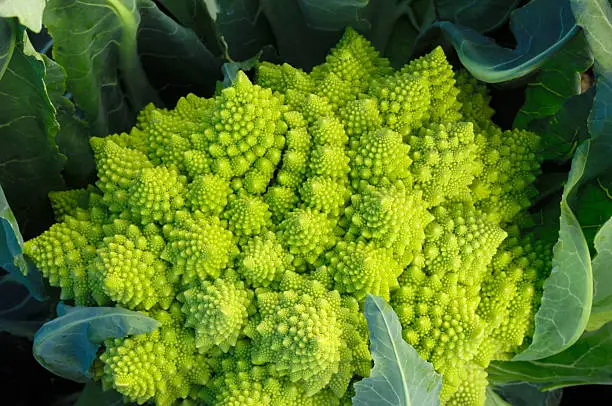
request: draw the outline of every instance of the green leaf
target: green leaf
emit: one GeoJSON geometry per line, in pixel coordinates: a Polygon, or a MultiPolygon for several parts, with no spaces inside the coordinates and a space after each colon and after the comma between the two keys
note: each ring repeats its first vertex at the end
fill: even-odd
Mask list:
{"type": "MultiPolygon", "coordinates": [[[[558,406],[562,398],[562,390],[558,389],[549,391],[542,391],[542,386],[531,383],[509,383],[507,384],[501,384],[494,387],[489,386],[487,389],[487,400],[490,393],[499,394],[503,402],[499,405],[524,406],[558,406]]],[[[491,406],[496,406],[496,403],[492,403],[491,406]]],[[[485,406],[490,406],[486,404],[485,406]]]]}
{"type": "Polygon", "coordinates": [[[594,242],[597,232],[602,226],[612,215],[612,197],[609,192],[611,191],[612,183],[605,175],[590,181],[581,187],[575,201],[575,213],[581,225],[592,255],[596,252],[594,242]]]}
{"type": "Polygon", "coordinates": [[[330,48],[334,46],[343,34],[344,28],[349,25],[366,36],[383,55],[389,58],[394,66],[399,67],[408,61],[417,38],[422,29],[430,25],[436,18],[432,0],[379,0],[375,1],[357,0],[334,0],[330,1],[308,0],[285,2],[270,0],[229,0],[218,3],[219,8],[216,17],[216,27],[227,45],[229,60],[245,60],[251,58],[267,45],[276,48],[278,58],[267,58],[268,60],[286,62],[309,71],[314,66],[323,62],[330,48]]]}
{"type": "Polygon", "coordinates": [[[93,135],[104,136],[111,132],[118,132],[127,129],[133,125],[136,114],[149,102],[158,102],[156,93],[148,81],[139,59],[137,51],[137,33],[140,22],[139,0],[93,0],[86,2],[75,0],[49,0],[44,15],[44,23],[54,40],[53,57],[66,71],[68,76],[67,85],[77,104],[83,111],[93,130],[93,135]]]}
{"type": "MultiPolygon", "coordinates": [[[[561,204],[561,226],[559,242],[556,246],[554,263],[558,265],[544,285],[542,304],[536,316],[536,324],[533,342],[526,351],[516,356],[514,360],[530,361],[560,353],[557,357],[570,356],[577,350],[561,352],[576,341],[587,326],[591,310],[593,288],[591,264],[587,245],[581,230],[572,210],[577,199],[580,186],[592,179],[608,172],[612,165],[612,116],[608,113],[612,108],[612,52],[600,38],[612,38],[612,8],[606,0],[571,0],[571,6],[576,18],[576,22],[582,27],[595,59],[594,69],[596,80],[593,106],[588,121],[590,139],[579,146],[574,157],[568,181],[565,187],[561,204]]],[[[582,336],[594,340],[591,332],[582,336]]]]}
{"type": "Polygon", "coordinates": [[[560,108],[557,112],[550,116],[534,119],[528,123],[528,129],[540,135],[544,159],[565,162],[571,159],[577,147],[580,143],[588,138],[588,129],[587,124],[589,115],[593,104],[594,92],[593,87],[585,92],[568,98],[564,101],[560,108]]]}
{"type": "Polygon", "coordinates": [[[52,307],[48,301],[40,301],[30,293],[28,289],[19,278],[12,274],[0,270],[0,332],[6,332],[10,334],[27,338],[32,340],[36,332],[41,326],[52,314],[52,307]]]}
{"type": "Polygon", "coordinates": [[[0,2],[0,17],[16,17],[19,19],[20,23],[37,33],[41,31],[42,27],[43,12],[45,8],[46,0],[19,0],[17,1],[5,0],[0,2]]]}
{"type": "Polygon", "coordinates": [[[577,31],[577,27],[569,5],[569,0],[533,0],[521,8],[517,9],[510,17],[510,28],[515,36],[517,44],[515,49],[501,47],[489,38],[470,28],[444,21],[433,24],[442,30],[454,46],[462,63],[477,79],[491,83],[503,82],[522,77],[532,72],[544,64],[546,60],[574,36],[577,31]]]}
{"type": "Polygon", "coordinates": [[[174,106],[177,100],[189,93],[193,93],[203,96],[212,96],[217,80],[221,79],[220,67],[221,62],[199,39],[191,29],[184,28],[162,12],[150,1],[140,0],[138,4],[141,17],[138,33],[138,52],[146,74],[152,84],[166,105],[174,106]]]}
{"type": "Polygon", "coordinates": [[[588,142],[581,145],[575,154],[568,180],[565,186],[561,203],[559,238],[554,248],[551,274],[545,282],[541,303],[535,317],[535,330],[532,341],[527,349],[513,358],[514,362],[540,359],[559,353],[572,345],[580,337],[586,326],[591,309],[593,284],[589,250],[580,225],[573,212],[568,201],[572,199],[585,172],[589,147],[588,142]]]}
{"type": "Polygon", "coordinates": [[[39,233],[46,228],[52,216],[47,196],[49,191],[65,188],[61,173],[65,159],[58,150],[55,139],[58,129],[58,123],[55,117],[55,110],[50,100],[44,83],[45,69],[43,62],[36,58],[25,54],[25,34],[22,29],[13,28],[12,33],[13,37],[3,39],[16,42],[10,61],[0,82],[0,183],[26,238],[39,233]]]}
{"type": "Polygon", "coordinates": [[[40,272],[35,267],[32,262],[25,258],[23,254],[23,238],[21,234],[15,217],[9,206],[1,186],[0,187],[0,268],[5,270],[17,281],[23,285],[34,298],[40,301],[44,300],[46,296],[44,283],[40,272]]]}
{"type": "Polygon", "coordinates": [[[258,0],[229,0],[218,3],[218,9],[216,17],[216,27],[223,40],[227,45],[229,56],[232,60],[245,60],[250,58],[261,50],[265,45],[274,44],[275,40],[274,35],[266,18],[261,11],[258,0]]]}
{"type": "Polygon", "coordinates": [[[432,0],[416,0],[411,2],[392,0],[380,0],[370,2],[369,7],[359,14],[370,23],[370,29],[362,31],[366,36],[379,51],[386,57],[390,59],[393,66],[399,68],[409,62],[418,38],[421,33],[433,23],[436,18],[436,9],[432,0]]]}
{"type": "Polygon", "coordinates": [[[112,389],[103,390],[102,386],[100,382],[87,382],[78,399],[74,404],[74,406],[123,406],[125,403],[123,396],[119,393],[112,389]]]}
{"type": "Polygon", "coordinates": [[[56,118],[60,126],[56,141],[60,150],[67,158],[64,168],[63,176],[69,188],[81,188],[93,183],[96,169],[93,153],[89,144],[90,130],[86,122],[76,116],[74,104],[66,96],[66,73],[62,67],[49,58],[43,55],[46,71],[45,82],[50,99],[56,111],[56,118]]]}
{"type": "Polygon", "coordinates": [[[595,236],[594,243],[597,254],[592,262],[592,266],[594,282],[594,294],[592,310],[587,328],[589,331],[598,329],[604,324],[612,320],[612,218],[611,216],[599,230],[595,236]]]}
{"type": "Polygon", "coordinates": [[[358,12],[369,4],[369,0],[298,0],[299,6],[304,16],[307,25],[311,28],[318,30],[324,30],[335,31],[344,29],[346,26],[359,20],[358,12]]]}
{"type": "Polygon", "coordinates": [[[498,395],[493,389],[491,386],[488,386],[486,390],[485,406],[512,406],[498,395]]]}
{"type": "Polygon", "coordinates": [[[479,32],[486,32],[491,31],[498,27],[505,22],[510,14],[520,2],[520,0],[482,0],[478,1],[470,0],[434,0],[437,12],[440,19],[450,21],[463,26],[469,27],[479,32]]]}
{"type": "Polygon", "coordinates": [[[489,380],[496,384],[500,384],[516,382],[527,382],[540,384],[543,390],[548,390],[576,385],[589,384],[612,384],[612,323],[608,323],[596,331],[587,332],[570,348],[556,355],[535,361],[505,362],[494,361],[488,368],[489,380]]]}
{"type": "Polygon", "coordinates": [[[118,307],[70,307],[59,303],[57,312],[59,317],[44,324],[34,337],[33,352],[36,359],[45,368],[59,376],[79,382],[87,382],[91,377],[89,370],[97,354],[99,347],[106,339],[115,337],[119,338],[153,331],[159,326],[159,322],[139,312],[131,311],[118,307]]]}
{"type": "Polygon", "coordinates": [[[379,297],[370,294],[365,298],[364,310],[370,333],[370,348],[374,362],[374,366],[369,377],[354,384],[356,394],[353,398],[353,406],[365,406],[383,404],[409,406],[421,406],[438,405],[441,386],[441,375],[435,372],[433,365],[420,358],[416,350],[403,340],[401,326],[397,316],[389,304],[379,297]]]}
{"type": "Polygon", "coordinates": [[[593,65],[593,58],[583,32],[580,31],[557,52],[544,63],[534,81],[529,82],[525,93],[526,101],[514,120],[513,127],[525,129],[532,120],[549,116],[557,113],[567,98],[581,94],[581,74],[593,65]]]}
{"type": "Polygon", "coordinates": [[[222,68],[221,68],[224,78],[222,83],[222,87],[225,88],[231,86],[234,81],[237,74],[240,70],[244,71],[248,71],[256,67],[263,52],[261,51],[251,58],[247,60],[238,62],[230,62],[223,64],[222,68]]]}
{"type": "Polygon", "coordinates": [[[16,37],[17,25],[14,20],[8,19],[0,18],[0,80],[1,80],[7,68],[12,56],[16,43],[16,37]]]}
{"type": "MultiPolygon", "coordinates": [[[[215,27],[214,19],[207,6],[210,6],[210,1],[198,0],[158,0],[181,25],[194,31],[197,36],[214,55],[221,56],[222,50],[215,27]]],[[[216,8],[214,11],[216,16],[216,8]]]]}
{"type": "MultiPolygon", "coordinates": [[[[612,166],[610,159],[612,152],[612,117],[609,113],[612,108],[612,51],[606,42],[602,42],[601,38],[608,38],[612,36],[612,6],[605,0],[586,1],[582,0],[572,0],[572,9],[576,17],[577,23],[582,27],[595,59],[594,71],[596,80],[595,87],[595,97],[592,110],[589,119],[588,126],[591,137],[588,161],[588,170],[585,174],[583,183],[592,178],[609,173],[612,166]]],[[[606,318],[607,308],[607,303],[604,298],[603,302],[600,292],[598,310],[595,317],[591,319],[589,328],[594,328],[606,318]]],[[[598,271],[598,278],[602,278],[602,274],[598,271]]]]}

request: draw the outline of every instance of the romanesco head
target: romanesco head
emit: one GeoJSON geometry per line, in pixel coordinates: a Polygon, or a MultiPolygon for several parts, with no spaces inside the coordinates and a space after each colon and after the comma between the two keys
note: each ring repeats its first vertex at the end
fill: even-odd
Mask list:
{"type": "Polygon", "coordinates": [[[260,63],[254,84],[240,71],[232,84],[209,99],[188,94],[172,109],[145,106],[131,131],[90,140],[98,170],[98,181],[88,189],[53,193],[50,197],[58,222],[40,236],[25,243],[24,250],[53,286],[60,287],[62,300],[72,300],[78,305],[117,305],[148,314],[162,323],[153,333],[106,341],[100,360],[102,381],[134,402],[172,405],[178,400],[215,405],[349,405],[354,382],[371,372],[367,325],[361,309],[368,292],[389,299],[402,324],[404,338],[443,375],[442,405],[483,406],[487,365],[493,360],[508,359],[529,341],[549,260],[550,247],[522,234],[517,225],[536,193],[533,184],[541,162],[538,136],[528,131],[502,130],[493,123],[485,87],[463,73],[457,78],[440,47],[396,71],[358,32],[349,29],[324,62],[309,73],[287,64],[260,63]]]}

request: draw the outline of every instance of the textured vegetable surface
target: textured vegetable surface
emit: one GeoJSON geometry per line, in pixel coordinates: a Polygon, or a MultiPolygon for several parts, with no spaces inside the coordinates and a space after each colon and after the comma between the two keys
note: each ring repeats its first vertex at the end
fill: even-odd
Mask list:
{"type": "Polygon", "coordinates": [[[93,375],[132,401],[171,405],[178,399],[197,399],[205,404],[333,405],[351,403],[354,382],[368,376],[372,365],[363,303],[368,292],[390,301],[403,328],[403,338],[443,376],[440,400],[445,405],[484,405],[487,382],[486,368],[492,360],[509,360],[529,344],[544,281],[551,266],[552,245],[520,232],[533,196],[541,159],[538,135],[524,130],[502,131],[492,121],[486,88],[464,73],[454,73],[440,47],[396,71],[365,39],[349,28],[323,64],[308,73],[288,65],[259,64],[255,85],[240,71],[232,84],[209,99],[188,95],[171,110],[146,106],[132,131],[91,140],[98,171],[97,183],[87,189],[50,194],[58,222],[40,236],[26,242],[23,249],[53,286],[61,287],[61,297],[82,306],[118,306],[142,312],[162,324],[152,333],[106,340],[103,354],[92,364],[93,375]]]}

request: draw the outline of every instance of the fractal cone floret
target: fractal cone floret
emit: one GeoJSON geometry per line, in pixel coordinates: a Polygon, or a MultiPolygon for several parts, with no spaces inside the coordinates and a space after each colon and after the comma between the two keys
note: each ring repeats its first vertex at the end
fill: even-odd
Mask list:
{"type": "Polygon", "coordinates": [[[464,72],[455,72],[440,47],[396,71],[360,34],[349,28],[324,63],[307,72],[289,65],[260,64],[253,81],[240,71],[231,85],[208,99],[190,95],[181,99],[173,110],[147,105],[131,132],[90,139],[98,170],[98,181],[87,189],[52,193],[51,198],[58,222],[40,236],[26,242],[24,250],[52,285],[61,289],[61,299],[85,306],[119,306],[154,317],[161,326],[151,333],[107,340],[101,349],[95,376],[130,401],[168,406],[178,404],[225,405],[350,405],[354,383],[369,375],[372,365],[367,324],[362,310],[367,293],[385,297],[400,318],[404,339],[443,376],[442,405],[483,406],[489,362],[509,359],[530,341],[551,251],[519,228],[535,193],[534,183],[542,160],[536,133],[503,130],[493,123],[486,88],[464,72]]]}

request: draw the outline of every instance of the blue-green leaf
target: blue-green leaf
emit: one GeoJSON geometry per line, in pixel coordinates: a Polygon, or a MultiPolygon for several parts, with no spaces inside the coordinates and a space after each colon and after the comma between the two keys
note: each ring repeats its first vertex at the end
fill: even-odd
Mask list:
{"type": "Polygon", "coordinates": [[[38,33],[41,30],[42,26],[43,13],[46,5],[46,0],[23,0],[13,1],[7,0],[9,1],[0,1],[0,17],[17,17],[22,25],[26,26],[31,30],[38,33]]]}
{"type": "Polygon", "coordinates": [[[69,307],[60,303],[57,308],[59,317],[44,324],[36,334],[34,340],[33,353],[38,362],[44,367],[59,376],[79,382],[85,382],[91,378],[89,370],[100,346],[103,341],[109,338],[126,336],[151,332],[159,326],[159,322],[141,313],[117,307],[69,307]]]}
{"type": "Polygon", "coordinates": [[[491,83],[497,83],[523,77],[541,66],[550,56],[564,45],[578,31],[568,0],[534,0],[513,12],[510,18],[510,27],[516,38],[517,45],[515,49],[501,47],[489,38],[470,28],[443,21],[433,25],[442,29],[454,46],[462,63],[477,79],[491,83]]]}
{"type": "Polygon", "coordinates": [[[378,296],[368,294],[365,300],[364,310],[370,333],[370,348],[374,362],[374,366],[369,377],[354,384],[356,394],[353,398],[353,406],[369,406],[383,404],[397,406],[422,406],[439,405],[439,396],[441,388],[441,375],[435,372],[433,365],[420,358],[416,350],[403,340],[401,326],[398,318],[391,306],[378,296]]]}

